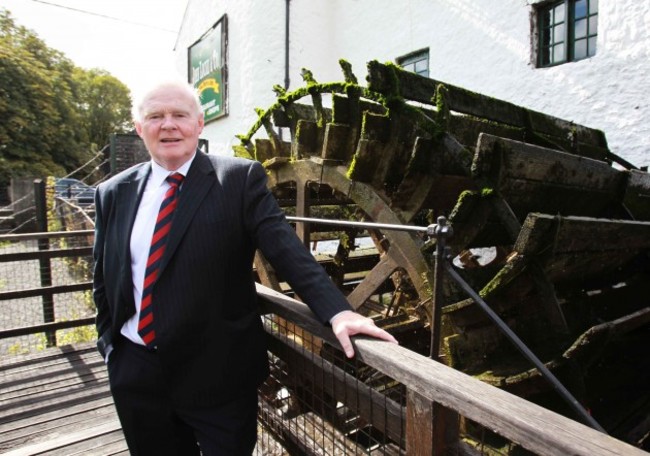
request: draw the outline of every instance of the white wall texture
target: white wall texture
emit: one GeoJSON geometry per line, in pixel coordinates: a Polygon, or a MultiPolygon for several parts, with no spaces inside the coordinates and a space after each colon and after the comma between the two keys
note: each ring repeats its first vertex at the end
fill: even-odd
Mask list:
{"type": "MultiPolygon", "coordinates": [[[[650,165],[650,0],[599,0],[597,53],[593,58],[543,69],[535,67],[532,50],[531,25],[534,0],[290,0],[290,90],[303,86],[300,68],[309,68],[320,83],[343,80],[338,63],[339,58],[348,59],[360,81],[366,80],[365,63],[371,60],[390,61],[416,50],[430,48],[430,77],[604,131],[612,151],[638,166],[650,165]]],[[[255,107],[266,108],[274,102],[273,84],[284,84],[285,0],[190,0],[176,47],[177,64],[180,71],[187,73],[187,49],[224,14],[228,13],[228,65],[229,115],[207,125],[203,136],[209,140],[211,153],[232,154],[230,146],[238,141],[233,135],[245,133],[256,119],[255,107]]]]}

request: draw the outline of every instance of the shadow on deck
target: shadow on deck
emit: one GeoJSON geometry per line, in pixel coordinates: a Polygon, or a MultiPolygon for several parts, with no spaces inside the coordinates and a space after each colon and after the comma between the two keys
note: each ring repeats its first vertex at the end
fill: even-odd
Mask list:
{"type": "Polygon", "coordinates": [[[0,453],[11,456],[44,454],[51,455],[81,455],[95,454],[110,455],[129,455],[109,390],[107,372],[103,361],[93,344],[48,349],[37,354],[5,358],[0,364],[0,453]]]}

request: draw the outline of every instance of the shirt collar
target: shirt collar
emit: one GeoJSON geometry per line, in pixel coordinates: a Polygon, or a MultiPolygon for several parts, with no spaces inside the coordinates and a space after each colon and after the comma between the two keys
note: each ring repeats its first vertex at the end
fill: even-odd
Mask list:
{"type": "Polygon", "coordinates": [[[187,175],[190,167],[196,155],[196,153],[180,167],[174,171],[170,171],[164,168],[157,163],[152,159],[151,162],[152,170],[150,178],[150,181],[154,188],[161,186],[165,180],[171,173],[176,172],[181,173],[185,178],[187,175]]]}

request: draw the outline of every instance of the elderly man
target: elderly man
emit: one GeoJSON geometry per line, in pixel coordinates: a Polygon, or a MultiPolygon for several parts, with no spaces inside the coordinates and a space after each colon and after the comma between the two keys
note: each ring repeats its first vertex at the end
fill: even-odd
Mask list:
{"type": "Polygon", "coordinates": [[[362,333],[396,343],[394,337],[375,326],[371,320],[352,311],[344,297],[296,237],[266,185],[266,174],[260,163],[237,158],[208,155],[196,150],[204,123],[199,100],[190,86],[178,82],[154,86],[137,106],[135,125],[149,152],[152,160],[132,167],[100,185],[96,194],[96,212],[94,297],[97,308],[98,348],[107,361],[111,389],[130,451],[134,455],[251,455],[256,439],[257,388],[269,373],[263,326],[257,310],[256,293],[251,270],[254,251],[258,248],[324,324],[330,323],[347,356],[354,356],[349,336],[362,333]]]}

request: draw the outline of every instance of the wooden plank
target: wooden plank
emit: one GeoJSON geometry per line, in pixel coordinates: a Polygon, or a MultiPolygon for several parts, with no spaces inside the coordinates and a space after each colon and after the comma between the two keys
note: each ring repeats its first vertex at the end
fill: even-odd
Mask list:
{"type": "Polygon", "coordinates": [[[485,134],[481,134],[472,166],[472,174],[483,186],[497,191],[506,199],[521,221],[530,212],[560,213],[564,215],[599,216],[621,205],[623,191],[626,176],[603,162],[550,149],[485,134]]]}
{"type": "Polygon", "coordinates": [[[623,201],[627,209],[636,220],[650,220],[650,175],[646,172],[635,170],[628,171],[629,176],[623,201]]]}
{"type": "MultiPolygon", "coordinates": [[[[20,299],[24,298],[42,296],[46,294],[54,294],[69,293],[79,291],[92,290],[92,282],[82,282],[84,283],[79,283],[67,285],[51,286],[43,286],[36,288],[11,291],[0,292],[0,300],[20,299]]],[[[8,333],[10,331],[4,331],[8,333]]]]}
{"type": "Polygon", "coordinates": [[[8,410],[2,410],[3,414],[3,423],[21,419],[37,414],[46,413],[68,407],[71,407],[89,401],[105,398],[110,396],[107,382],[103,382],[95,385],[88,385],[84,387],[66,391],[62,390],[43,398],[23,401],[19,406],[12,407],[8,410]]]}
{"type": "MultiPolygon", "coordinates": [[[[33,422],[29,425],[18,428],[0,435],[0,449],[15,448],[19,448],[28,445],[49,440],[54,436],[62,435],[75,432],[79,429],[117,419],[117,415],[114,407],[112,401],[103,407],[84,410],[82,414],[78,411],[72,414],[65,410],[61,411],[60,415],[54,417],[47,421],[33,422]]],[[[33,418],[40,418],[40,416],[36,416],[33,418]]]]}
{"type": "Polygon", "coordinates": [[[92,343],[73,347],[52,348],[40,353],[3,359],[0,368],[0,450],[9,455],[56,454],[88,454],[97,451],[101,454],[111,454],[102,449],[106,445],[115,447],[111,452],[118,453],[126,449],[122,434],[108,386],[106,367],[92,343]]]}
{"type": "Polygon", "coordinates": [[[14,439],[33,432],[36,428],[43,428],[56,425],[52,423],[77,420],[81,421],[85,415],[99,413],[103,410],[107,411],[114,411],[112,398],[108,395],[107,397],[91,400],[58,410],[27,416],[23,418],[6,422],[0,425],[0,441],[4,442],[10,439],[14,439]]]}
{"type": "Polygon", "coordinates": [[[378,103],[362,99],[355,98],[351,99],[350,97],[339,94],[332,94],[332,118],[331,122],[337,124],[346,124],[354,128],[354,124],[359,122],[358,113],[368,111],[377,114],[386,114],[386,108],[382,105],[378,103]]]}
{"type": "Polygon", "coordinates": [[[416,455],[435,455],[452,454],[458,440],[459,421],[458,416],[454,413],[440,406],[425,399],[420,395],[412,390],[408,390],[407,394],[406,433],[406,453],[416,455]]]}
{"type": "Polygon", "coordinates": [[[279,127],[286,127],[295,128],[295,126],[299,120],[305,120],[315,122],[317,115],[313,106],[299,103],[290,103],[290,111],[286,112],[284,109],[277,109],[272,112],[273,123],[279,127]]]}
{"type": "Polygon", "coordinates": [[[89,364],[94,365],[103,361],[95,348],[86,351],[78,352],[73,355],[67,355],[61,352],[57,352],[54,356],[48,356],[33,358],[11,363],[9,360],[14,357],[7,357],[8,363],[3,363],[0,369],[0,383],[6,384],[12,380],[12,378],[21,377],[32,371],[45,375],[42,370],[47,369],[63,369],[67,366],[75,366],[79,364],[89,364]]]}
{"type": "Polygon", "coordinates": [[[94,343],[84,343],[86,344],[68,345],[60,347],[56,347],[45,350],[23,355],[15,356],[5,356],[0,359],[0,373],[6,370],[13,370],[20,366],[33,366],[35,360],[42,360],[60,362],[62,357],[69,356],[79,356],[88,353],[98,353],[94,343]]]}
{"type": "Polygon", "coordinates": [[[293,142],[292,147],[291,156],[298,159],[316,154],[319,149],[318,138],[319,140],[319,128],[316,122],[314,121],[299,120],[296,126],[295,140],[293,142]]]}
{"type": "Polygon", "coordinates": [[[121,455],[130,456],[122,431],[120,430],[103,435],[102,434],[101,438],[88,440],[53,451],[48,451],[47,456],[86,456],[90,454],[103,455],[101,456],[121,455]]]}
{"type": "Polygon", "coordinates": [[[471,91],[461,87],[421,76],[399,68],[394,65],[387,65],[374,61],[368,63],[368,89],[387,95],[400,95],[404,98],[431,105],[441,102],[446,103],[445,110],[454,111],[537,132],[544,135],[563,139],[573,135],[577,143],[603,148],[602,157],[595,157],[603,160],[607,147],[604,132],[522,107],[506,101],[471,91]]]}
{"type": "Polygon", "coordinates": [[[107,379],[107,374],[105,366],[100,362],[94,367],[83,366],[83,368],[70,368],[60,373],[54,372],[51,376],[47,374],[47,370],[43,371],[42,375],[22,382],[18,381],[10,383],[0,394],[0,409],[3,408],[6,402],[16,402],[21,400],[25,397],[32,397],[36,395],[43,394],[50,395],[54,390],[62,388],[71,388],[80,385],[85,385],[89,382],[94,381],[101,381],[107,379]]]}
{"type": "Polygon", "coordinates": [[[348,161],[352,155],[353,150],[348,150],[350,127],[339,124],[327,124],[325,131],[325,137],[322,149],[322,158],[326,159],[348,161]]]}
{"type": "Polygon", "coordinates": [[[357,286],[347,297],[349,304],[355,309],[360,308],[390,276],[399,266],[388,254],[384,254],[380,260],[366,276],[360,285],[357,286]]]}
{"type": "Polygon", "coordinates": [[[586,217],[570,216],[566,217],[544,214],[533,213],[528,216],[526,220],[520,236],[515,245],[515,250],[523,254],[531,254],[549,246],[553,248],[553,254],[603,253],[614,255],[619,254],[628,257],[650,247],[650,222],[623,220],[602,219],[586,217]]]}
{"type": "Polygon", "coordinates": [[[40,259],[65,258],[66,257],[92,257],[93,247],[72,247],[74,248],[26,252],[10,253],[0,254],[0,263],[6,262],[25,261],[40,259]]]}
{"type": "Polygon", "coordinates": [[[120,422],[116,419],[108,422],[103,422],[96,425],[87,427],[76,432],[68,433],[46,441],[33,444],[14,449],[4,453],[5,456],[29,456],[36,455],[62,448],[77,442],[103,436],[112,433],[121,429],[120,422]]]}
{"type": "Polygon", "coordinates": [[[55,238],[68,238],[73,237],[88,236],[92,238],[94,234],[94,230],[80,230],[76,231],[67,231],[45,232],[26,233],[20,234],[0,235],[0,242],[5,241],[21,241],[48,238],[52,239],[55,238]]]}
{"type": "Polygon", "coordinates": [[[357,149],[354,156],[353,162],[350,168],[350,179],[360,182],[366,183],[372,181],[373,177],[381,159],[381,153],[384,147],[382,142],[374,140],[360,139],[357,145],[357,149]]]}
{"type": "Polygon", "coordinates": [[[517,141],[482,133],[479,138],[472,168],[474,177],[489,177],[493,180],[511,178],[542,182],[549,182],[560,185],[606,191],[613,191],[617,190],[622,173],[603,162],[517,141]]]}
{"type": "Polygon", "coordinates": [[[54,373],[63,372],[70,369],[85,370],[88,368],[100,366],[103,362],[97,350],[91,350],[91,351],[73,355],[68,354],[64,355],[59,354],[59,357],[53,357],[39,358],[32,361],[16,363],[11,367],[0,370],[0,383],[9,384],[15,379],[19,379],[24,376],[32,380],[38,379],[38,376],[46,377],[44,370],[51,369],[54,373]]]}

